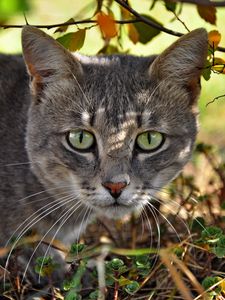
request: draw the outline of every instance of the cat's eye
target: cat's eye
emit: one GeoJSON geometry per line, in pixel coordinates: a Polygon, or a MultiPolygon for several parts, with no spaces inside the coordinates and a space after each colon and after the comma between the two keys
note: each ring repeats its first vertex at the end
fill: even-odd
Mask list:
{"type": "Polygon", "coordinates": [[[79,130],[71,130],[67,135],[67,141],[69,145],[70,146],[75,149],[80,150],[87,150],[91,148],[94,144],[95,143],[95,139],[93,134],[85,130],[77,129],[79,130]]]}
{"type": "Polygon", "coordinates": [[[164,141],[164,136],[162,133],[154,131],[146,131],[146,132],[139,134],[136,141],[138,147],[142,150],[147,151],[151,151],[156,150],[161,147],[164,141]]]}

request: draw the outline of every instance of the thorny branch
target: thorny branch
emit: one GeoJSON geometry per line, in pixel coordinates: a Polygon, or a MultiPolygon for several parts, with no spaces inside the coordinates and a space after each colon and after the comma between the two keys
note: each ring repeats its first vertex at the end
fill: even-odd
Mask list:
{"type": "MultiPolygon", "coordinates": [[[[116,20],[114,21],[118,24],[126,24],[133,23],[142,22],[150,26],[168,34],[179,37],[183,35],[183,33],[169,29],[163,26],[158,24],[151,20],[146,18],[140,14],[135,10],[128,5],[124,0],[115,0],[117,3],[128,11],[134,16],[136,17],[135,19],[121,20],[116,20]]],[[[73,21],[69,21],[61,23],[54,24],[48,25],[40,25],[28,24],[38,28],[43,28],[50,29],[63,26],[67,26],[83,24],[89,24],[91,23],[96,25],[97,21],[93,19],[83,19],[85,20],[73,21]]],[[[199,0],[171,0],[169,1],[175,2],[190,3],[198,5],[224,7],[225,5],[225,1],[221,1],[199,0]]],[[[0,24],[0,28],[6,29],[11,28],[21,28],[26,24],[12,25],[4,24],[0,24]]],[[[217,47],[217,51],[224,52],[225,52],[225,47],[217,47]]]]}

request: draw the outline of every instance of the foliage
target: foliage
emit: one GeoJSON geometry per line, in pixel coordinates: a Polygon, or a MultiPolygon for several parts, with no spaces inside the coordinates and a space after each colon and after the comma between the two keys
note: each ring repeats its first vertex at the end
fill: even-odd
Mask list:
{"type": "MultiPolygon", "coordinates": [[[[225,255],[225,164],[222,158],[211,145],[200,143],[196,147],[194,163],[169,186],[167,192],[163,190],[159,200],[161,204],[160,211],[156,211],[154,216],[147,211],[141,217],[133,216],[124,225],[123,220],[117,222],[99,219],[99,223],[91,225],[82,239],[82,244],[72,244],[70,249],[63,248],[69,268],[61,288],[57,289],[54,284],[54,274],[60,267],[51,256],[37,258],[34,270],[42,279],[46,280],[44,288],[33,288],[30,284],[28,279],[24,282],[20,276],[20,272],[15,264],[6,276],[4,287],[0,286],[1,292],[7,299],[27,299],[31,297],[42,299],[63,299],[67,300],[86,299],[142,299],[147,297],[154,300],[163,299],[200,299],[201,295],[207,295],[207,299],[217,300],[225,298],[225,277],[223,260],[225,255]],[[199,184],[199,178],[204,177],[204,184],[199,184]],[[104,278],[104,282],[99,281],[102,274],[104,278]],[[202,172],[203,168],[210,171],[202,172]],[[187,294],[182,294],[186,288],[187,294]],[[158,231],[155,222],[158,222],[158,231]],[[188,292],[193,298],[188,297],[188,292]],[[149,224],[155,224],[151,228],[149,224]]],[[[152,14],[153,7],[159,6],[171,14],[171,22],[179,22],[183,25],[186,33],[189,24],[185,24],[180,18],[181,12],[187,8],[178,1],[169,0],[159,1],[149,1],[149,10],[139,14],[137,1],[107,0],[94,0],[88,10],[88,16],[80,17],[80,11],[61,24],[39,25],[44,28],[54,28],[54,37],[69,50],[74,51],[80,50],[86,43],[88,34],[95,30],[104,43],[99,45],[98,54],[128,53],[133,44],[147,45],[157,36],[163,32],[171,35],[180,36],[180,32],[174,31],[165,27],[164,21],[152,14]],[[131,46],[127,47],[127,40],[131,46]]],[[[220,54],[225,50],[220,44],[222,35],[220,29],[215,27],[217,19],[217,8],[208,2],[208,5],[196,5],[196,15],[208,22],[209,34],[208,33],[209,44],[207,60],[203,72],[204,80],[210,80],[212,73],[225,75],[225,61],[220,54]]],[[[11,18],[17,14],[28,13],[33,9],[31,4],[26,0],[1,0],[0,5],[0,22],[2,28],[16,27],[9,24],[11,18]]],[[[38,241],[28,237],[14,251],[15,259],[20,251],[26,249],[27,245],[34,245],[38,241]]],[[[4,256],[10,249],[0,249],[0,255],[4,256]]],[[[4,279],[1,271],[0,273],[0,279],[4,279]]]]}

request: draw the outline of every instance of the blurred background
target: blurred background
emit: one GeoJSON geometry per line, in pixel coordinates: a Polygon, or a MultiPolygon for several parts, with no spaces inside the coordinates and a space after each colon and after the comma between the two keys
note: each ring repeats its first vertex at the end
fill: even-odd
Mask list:
{"type": "MultiPolygon", "coordinates": [[[[0,0],[0,25],[21,25],[25,24],[24,11],[29,25],[49,25],[61,23],[73,18],[77,21],[88,18],[92,18],[98,1],[94,0],[48,0],[0,0]]],[[[207,106],[207,103],[216,97],[225,94],[225,74],[213,74],[208,82],[202,79],[202,92],[199,104],[200,112],[200,123],[201,125],[198,140],[217,146],[222,155],[225,156],[225,97],[222,97],[211,104],[207,106]]],[[[222,36],[220,46],[225,47],[225,28],[224,24],[225,16],[225,8],[217,8],[216,19],[216,25],[212,25],[208,23],[199,16],[195,5],[185,4],[179,17],[182,22],[177,19],[172,12],[165,9],[165,3],[159,0],[155,2],[154,8],[150,10],[153,1],[147,0],[130,0],[131,6],[140,13],[150,15],[166,27],[186,34],[187,30],[182,23],[183,21],[190,31],[199,27],[205,27],[208,31],[218,29],[222,36]]],[[[165,33],[161,33],[146,44],[142,44],[138,42],[135,44],[125,36],[121,42],[121,48],[123,52],[138,55],[148,55],[160,53],[177,38],[165,33]]],[[[21,28],[12,28],[6,29],[0,28],[0,52],[13,54],[16,53],[21,53],[21,44],[20,40],[21,28]]],[[[104,43],[98,27],[94,27],[86,31],[86,38],[83,46],[79,51],[84,54],[92,55],[97,53],[103,48],[104,43]]],[[[118,4],[113,2],[112,9],[116,19],[120,19],[118,4]]],[[[68,28],[67,33],[76,31],[79,28],[90,27],[90,23],[78,27],[74,25],[68,28]]],[[[42,29],[57,38],[60,36],[60,32],[54,33],[56,28],[48,30],[42,29]]],[[[114,37],[110,43],[117,45],[118,40],[114,37]]],[[[225,59],[225,53],[218,53],[218,56],[225,59]]]]}

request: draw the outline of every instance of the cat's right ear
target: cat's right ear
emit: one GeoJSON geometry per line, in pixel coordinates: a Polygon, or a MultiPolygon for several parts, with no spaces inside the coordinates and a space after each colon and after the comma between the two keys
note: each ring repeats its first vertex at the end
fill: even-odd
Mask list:
{"type": "Polygon", "coordinates": [[[22,33],[22,42],[23,54],[25,62],[27,66],[28,71],[32,78],[32,92],[36,95],[40,94],[46,84],[49,84],[63,78],[76,77],[77,80],[82,74],[82,69],[81,65],[77,59],[68,51],[55,40],[51,37],[40,30],[34,27],[28,25],[23,28],[22,33]]]}

